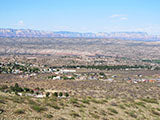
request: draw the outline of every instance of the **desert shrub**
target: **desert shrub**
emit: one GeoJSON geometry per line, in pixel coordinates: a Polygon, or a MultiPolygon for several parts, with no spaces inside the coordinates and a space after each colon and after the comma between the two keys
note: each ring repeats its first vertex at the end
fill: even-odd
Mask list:
{"type": "Polygon", "coordinates": [[[74,111],[73,111],[69,114],[73,117],[76,118],[76,117],[80,117],[80,115],[74,111]]]}
{"type": "Polygon", "coordinates": [[[85,105],[81,104],[74,104],[75,107],[82,108],[87,107],[85,105]]]}
{"type": "Polygon", "coordinates": [[[74,98],[71,98],[69,102],[72,104],[78,104],[78,99],[74,98]]]}
{"type": "Polygon", "coordinates": [[[158,104],[158,103],[157,99],[149,98],[143,98],[142,100],[145,102],[149,103],[153,103],[158,104]]]}
{"type": "Polygon", "coordinates": [[[124,104],[126,107],[131,107],[131,104],[126,104],[128,103],[124,104]]]}
{"type": "Polygon", "coordinates": [[[134,104],[144,107],[146,107],[144,102],[137,102],[134,104]]]}
{"type": "Polygon", "coordinates": [[[152,113],[155,115],[160,116],[160,113],[154,110],[152,110],[152,113]]]}
{"type": "Polygon", "coordinates": [[[28,103],[31,105],[38,105],[37,102],[33,101],[32,99],[28,99],[28,103]]]}
{"type": "Polygon", "coordinates": [[[158,111],[160,111],[160,108],[157,108],[158,111]]]}
{"type": "Polygon", "coordinates": [[[90,101],[89,100],[84,98],[84,99],[81,100],[81,102],[86,104],[90,104],[90,101]]]}
{"type": "Polygon", "coordinates": [[[97,100],[94,98],[93,98],[90,100],[94,103],[99,104],[103,104],[107,101],[101,100],[97,100]]]}
{"type": "Polygon", "coordinates": [[[118,114],[118,111],[116,109],[112,108],[108,108],[109,111],[115,114],[118,114]]]}
{"type": "Polygon", "coordinates": [[[0,96],[0,103],[5,104],[6,103],[6,99],[5,96],[0,96]]]}
{"type": "Polygon", "coordinates": [[[5,104],[7,102],[5,100],[1,100],[0,98],[0,103],[5,104]]]}
{"type": "Polygon", "coordinates": [[[49,114],[47,114],[45,115],[43,116],[49,119],[54,117],[52,116],[54,115],[49,114]]]}
{"type": "Polygon", "coordinates": [[[120,104],[119,107],[122,109],[127,109],[123,106],[125,105],[120,104]]]}
{"type": "Polygon", "coordinates": [[[46,108],[42,106],[38,105],[32,105],[31,108],[37,112],[41,112],[46,110],[46,108]]]}
{"type": "Polygon", "coordinates": [[[21,109],[19,109],[15,111],[15,114],[25,114],[25,110],[21,109]]]}
{"type": "Polygon", "coordinates": [[[61,118],[56,119],[59,120],[68,120],[65,118],[59,117],[61,118]]]}
{"type": "Polygon", "coordinates": [[[6,104],[3,102],[8,102],[6,101],[10,99],[10,98],[6,96],[0,95],[0,100],[1,102],[0,103],[6,104]]]}
{"type": "Polygon", "coordinates": [[[57,100],[57,98],[55,97],[50,97],[50,99],[48,100],[56,102],[57,100]]]}
{"type": "Polygon", "coordinates": [[[99,116],[95,114],[90,112],[89,114],[94,118],[97,119],[101,118],[99,116]]]}
{"type": "Polygon", "coordinates": [[[13,98],[12,96],[10,100],[14,101],[12,102],[20,103],[24,103],[24,99],[22,97],[18,96],[13,96],[13,98]]]}
{"type": "Polygon", "coordinates": [[[3,109],[0,109],[0,114],[1,114],[5,111],[3,109]]]}
{"type": "Polygon", "coordinates": [[[55,109],[58,109],[59,111],[60,108],[57,103],[53,102],[51,103],[47,103],[46,105],[51,107],[55,109]]]}
{"type": "Polygon", "coordinates": [[[3,91],[9,87],[6,85],[2,85],[0,88],[1,91],[3,91]]]}
{"type": "Polygon", "coordinates": [[[134,118],[137,118],[137,114],[136,116],[135,111],[128,111],[130,112],[126,111],[126,113],[130,116],[134,118]]]}
{"type": "Polygon", "coordinates": [[[79,112],[84,113],[85,111],[85,110],[81,108],[79,111],[79,112]]]}
{"type": "Polygon", "coordinates": [[[59,110],[61,108],[56,104],[52,104],[51,106],[55,109],[59,110]]]}
{"type": "Polygon", "coordinates": [[[24,88],[25,93],[26,92],[30,92],[30,89],[28,88],[24,88]]]}
{"type": "Polygon", "coordinates": [[[117,103],[113,102],[111,102],[111,105],[114,106],[118,106],[117,103]]]}
{"type": "Polygon", "coordinates": [[[101,115],[106,116],[106,111],[105,110],[101,110],[100,113],[101,115]]]}

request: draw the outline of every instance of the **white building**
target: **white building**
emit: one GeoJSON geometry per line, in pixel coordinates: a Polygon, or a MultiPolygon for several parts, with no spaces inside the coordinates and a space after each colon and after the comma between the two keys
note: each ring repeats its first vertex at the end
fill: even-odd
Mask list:
{"type": "Polygon", "coordinates": [[[72,70],[64,69],[59,71],[62,73],[72,73],[76,72],[76,70],[72,70]]]}

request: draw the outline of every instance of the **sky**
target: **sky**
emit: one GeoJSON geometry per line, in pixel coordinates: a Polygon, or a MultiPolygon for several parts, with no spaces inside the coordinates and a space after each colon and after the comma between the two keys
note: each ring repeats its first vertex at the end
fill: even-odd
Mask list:
{"type": "Polygon", "coordinates": [[[160,34],[160,0],[0,0],[0,28],[7,28],[26,29],[30,29],[50,31],[63,31],[84,32],[126,32],[124,31],[133,32],[147,32],[151,34],[160,34]]]}

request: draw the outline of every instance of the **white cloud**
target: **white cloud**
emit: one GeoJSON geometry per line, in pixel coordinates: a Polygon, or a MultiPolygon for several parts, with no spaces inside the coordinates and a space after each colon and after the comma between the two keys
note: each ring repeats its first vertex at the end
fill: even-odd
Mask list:
{"type": "Polygon", "coordinates": [[[111,19],[115,19],[124,20],[128,20],[128,19],[127,15],[119,14],[114,14],[110,16],[111,19]]]}
{"type": "Polygon", "coordinates": [[[125,15],[115,14],[109,17],[111,18],[115,18],[124,16],[125,15]]]}
{"type": "Polygon", "coordinates": [[[126,17],[122,17],[119,19],[124,20],[128,20],[128,18],[126,17]]]}

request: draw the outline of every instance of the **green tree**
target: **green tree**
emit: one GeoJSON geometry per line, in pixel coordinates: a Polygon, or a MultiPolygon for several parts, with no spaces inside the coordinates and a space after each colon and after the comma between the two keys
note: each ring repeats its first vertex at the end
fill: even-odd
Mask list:
{"type": "Polygon", "coordinates": [[[48,91],[46,94],[46,97],[49,97],[50,93],[48,91]]]}
{"type": "Polygon", "coordinates": [[[58,97],[58,93],[56,92],[54,92],[53,96],[58,97]]]}
{"type": "Polygon", "coordinates": [[[60,91],[59,96],[62,97],[63,95],[62,91],[61,93],[60,91]]]}
{"type": "Polygon", "coordinates": [[[65,95],[67,97],[69,97],[69,93],[66,92],[65,95]]]}

